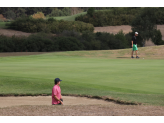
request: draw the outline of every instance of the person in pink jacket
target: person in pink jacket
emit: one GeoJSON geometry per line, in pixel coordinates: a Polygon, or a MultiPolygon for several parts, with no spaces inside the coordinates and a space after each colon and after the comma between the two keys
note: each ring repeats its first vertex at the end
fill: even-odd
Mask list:
{"type": "Polygon", "coordinates": [[[55,78],[54,83],[55,81],[55,84],[53,88],[52,89],[52,105],[63,105],[63,101],[61,93],[60,84],[61,81],[63,81],[58,78],[55,78]]]}

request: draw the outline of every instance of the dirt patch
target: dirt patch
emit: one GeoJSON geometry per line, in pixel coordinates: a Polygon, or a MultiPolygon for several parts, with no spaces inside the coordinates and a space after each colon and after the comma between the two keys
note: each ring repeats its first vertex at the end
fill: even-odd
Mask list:
{"type": "Polygon", "coordinates": [[[19,37],[22,36],[26,36],[26,37],[32,34],[33,33],[28,33],[20,31],[13,30],[9,29],[1,29],[0,27],[0,34],[1,34],[11,37],[14,35],[19,37]]]}
{"type": "MultiPolygon", "coordinates": [[[[6,36],[11,37],[15,35],[15,36],[20,37],[24,36],[27,37],[31,35],[32,34],[37,34],[35,33],[28,33],[20,31],[18,31],[10,29],[1,29],[0,27],[0,34],[2,34],[6,36]]],[[[56,36],[56,34],[51,34],[54,36],[56,36]]]]}
{"type": "Polygon", "coordinates": [[[160,106],[146,106],[142,105],[138,106],[130,105],[119,105],[111,102],[107,102],[102,100],[93,99],[89,99],[85,97],[79,97],[63,96],[64,101],[64,105],[51,105],[51,96],[37,96],[32,97],[28,96],[29,97],[0,97],[0,116],[164,116],[164,107],[160,106]]]}
{"type": "Polygon", "coordinates": [[[125,32],[125,34],[131,32],[131,26],[127,25],[122,25],[120,26],[113,26],[99,27],[94,27],[94,31],[95,33],[98,32],[104,32],[116,34],[120,31],[122,30],[124,34],[125,32]]]}

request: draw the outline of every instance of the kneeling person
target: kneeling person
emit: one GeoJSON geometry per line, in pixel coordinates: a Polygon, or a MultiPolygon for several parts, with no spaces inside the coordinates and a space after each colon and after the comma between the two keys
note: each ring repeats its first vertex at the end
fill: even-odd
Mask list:
{"type": "Polygon", "coordinates": [[[61,81],[63,81],[58,78],[57,77],[54,81],[55,83],[54,87],[52,89],[52,105],[63,105],[63,99],[62,98],[60,86],[59,86],[61,81]]]}

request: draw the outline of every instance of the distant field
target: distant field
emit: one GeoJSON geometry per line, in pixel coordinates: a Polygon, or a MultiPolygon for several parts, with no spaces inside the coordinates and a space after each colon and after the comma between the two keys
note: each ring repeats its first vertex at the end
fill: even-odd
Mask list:
{"type": "Polygon", "coordinates": [[[75,19],[77,16],[87,14],[87,12],[81,12],[83,13],[79,13],[71,16],[64,16],[58,17],[54,17],[54,19],[61,20],[74,21],[75,21],[75,19]]]}
{"type": "MultiPolygon", "coordinates": [[[[62,94],[84,94],[98,96],[107,96],[120,99],[121,100],[131,101],[145,103],[151,105],[164,105],[164,84],[163,82],[164,78],[163,74],[164,68],[164,58],[162,57],[159,59],[153,57],[153,54],[149,54],[148,53],[149,57],[144,56],[145,59],[131,59],[125,55],[132,49],[126,49],[124,50],[118,50],[110,51],[106,50],[102,51],[78,51],[60,52],[48,53],[39,55],[23,56],[0,57],[1,64],[0,65],[0,94],[51,94],[51,90],[54,84],[53,80],[58,77],[64,81],[61,82],[62,94]]],[[[147,54],[148,48],[140,50],[147,54]]]]}

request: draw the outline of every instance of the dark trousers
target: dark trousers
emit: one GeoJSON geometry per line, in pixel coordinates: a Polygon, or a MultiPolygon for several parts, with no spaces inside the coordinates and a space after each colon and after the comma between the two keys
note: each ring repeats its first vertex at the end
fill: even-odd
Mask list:
{"type": "MultiPolygon", "coordinates": [[[[52,104],[55,105],[61,105],[61,103],[57,104],[52,104]]],[[[63,99],[59,99],[62,101],[63,103],[63,99]]]]}

